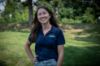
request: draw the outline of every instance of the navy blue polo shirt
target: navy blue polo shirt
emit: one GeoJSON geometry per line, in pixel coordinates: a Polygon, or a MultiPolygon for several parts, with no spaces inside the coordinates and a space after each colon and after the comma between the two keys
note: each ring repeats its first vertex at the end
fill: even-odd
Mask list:
{"type": "MultiPolygon", "coordinates": [[[[55,59],[57,62],[58,57],[58,53],[57,48],[58,45],[62,45],[65,44],[65,41],[63,33],[61,30],[62,29],[57,28],[59,27],[52,26],[51,30],[44,36],[43,31],[42,33],[42,29],[40,30],[39,31],[37,35],[37,38],[35,44],[35,52],[37,56],[37,60],[40,61],[51,59],[55,59]]],[[[32,33],[31,33],[28,39],[29,39],[29,40],[32,44],[32,33]]]]}

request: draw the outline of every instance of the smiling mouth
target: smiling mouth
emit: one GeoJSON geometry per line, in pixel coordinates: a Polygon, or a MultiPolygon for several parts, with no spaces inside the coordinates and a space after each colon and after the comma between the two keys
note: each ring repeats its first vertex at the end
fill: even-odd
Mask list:
{"type": "Polygon", "coordinates": [[[46,20],[48,18],[46,17],[42,17],[41,20],[46,20]]]}

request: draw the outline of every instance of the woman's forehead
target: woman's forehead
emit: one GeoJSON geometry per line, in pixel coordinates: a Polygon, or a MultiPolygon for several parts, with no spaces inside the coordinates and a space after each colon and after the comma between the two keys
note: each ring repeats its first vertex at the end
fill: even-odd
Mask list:
{"type": "Polygon", "coordinates": [[[43,12],[49,12],[47,10],[43,8],[39,8],[38,11],[38,13],[43,12]]]}

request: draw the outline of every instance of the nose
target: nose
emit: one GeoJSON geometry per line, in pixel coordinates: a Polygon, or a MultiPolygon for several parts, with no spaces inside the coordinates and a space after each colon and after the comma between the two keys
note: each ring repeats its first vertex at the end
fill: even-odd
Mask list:
{"type": "Polygon", "coordinates": [[[42,13],[40,17],[42,18],[46,15],[42,13]]]}
{"type": "Polygon", "coordinates": [[[38,18],[42,19],[45,18],[45,15],[42,15],[38,18]]]}

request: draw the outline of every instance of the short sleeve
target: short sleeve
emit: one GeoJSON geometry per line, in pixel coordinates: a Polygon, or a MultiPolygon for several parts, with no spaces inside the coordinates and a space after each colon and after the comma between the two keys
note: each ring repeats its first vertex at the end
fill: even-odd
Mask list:
{"type": "Polygon", "coordinates": [[[31,45],[32,42],[33,44],[33,34],[31,32],[28,37],[28,39],[31,45]]]}
{"type": "Polygon", "coordinates": [[[59,30],[57,37],[57,45],[64,45],[65,44],[65,40],[64,35],[62,31],[63,30],[59,30]]]}

